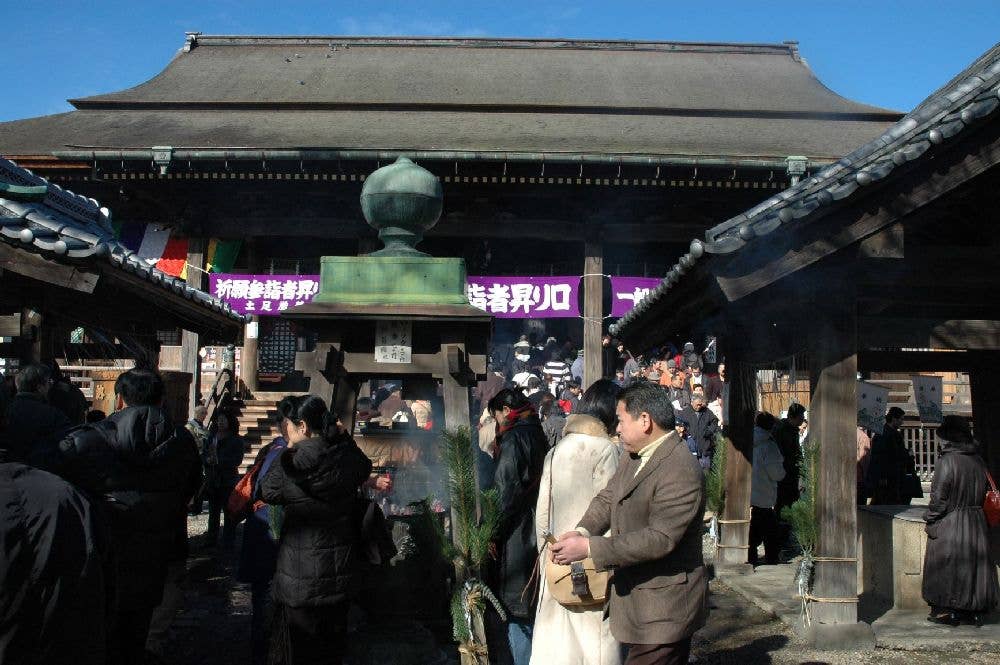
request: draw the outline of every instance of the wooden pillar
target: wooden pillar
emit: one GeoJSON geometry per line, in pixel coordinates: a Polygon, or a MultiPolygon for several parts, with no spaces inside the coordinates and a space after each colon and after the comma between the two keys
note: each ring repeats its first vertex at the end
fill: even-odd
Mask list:
{"type": "Polygon", "coordinates": [[[727,372],[730,385],[729,402],[727,406],[728,422],[724,430],[729,441],[727,450],[725,480],[726,489],[724,509],[720,519],[720,539],[716,564],[721,568],[734,568],[747,566],[748,553],[753,443],[753,424],[757,410],[756,373],[752,365],[741,362],[731,353],[727,360],[727,372]]]}
{"type": "Polygon", "coordinates": [[[22,357],[20,361],[22,366],[32,363],[40,362],[42,353],[42,329],[43,317],[38,311],[30,307],[22,308],[21,317],[21,328],[20,335],[22,343],[22,357]]]}
{"type": "Polygon", "coordinates": [[[470,402],[470,392],[468,382],[451,371],[449,360],[449,347],[457,347],[462,355],[466,354],[465,331],[461,330],[451,331],[442,334],[440,352],[443,365],[442,376],[442,395],[445,413],[444,417],[445,427],[449,429],[464,427],[471,431],[470,402]]]}
{"type": "Polygon", "coordinates": [[[855,301],[851,293],[847,296],[837,295],[847,302],[838,307],[827,300],[826,309],[816,313],[813,351],[815,387],[810,406],[810,440],[819,445],[816,509],[818,536],[813,594],[816,600],[810,603],[813,620],[820,624],[857,624],[857,593],[856,419],[857,405],[857,342],[855,301]]]}
{"type": "Polygon", "coordinates": [[[241,359],[241,379],[247,391],[251,394],[258,390],[259,346],[259,319],[255,314],[245,326],[241,359]]]}
{"type": "MultiPolygon", "coordinates": [[[[201,395],[201,365],[199,353],[200,347],[199,335],[195,331],[182,330],[181,341],[181,347],[180,370],[191,374],[191,381],[188,400],[188,416],[193,418],[194,408],[201,395]]],[[[203,270],[205,263],[205,252],[206,244],[204,238],[190,238],[188,244],[186,282],[193,288],[204,290],[205,286],[205,276],[203,270]]]]}
{"type": "Polygon", "coordinates": [[[585,245],[583,288],[584,311],[583,316],[584,382],[582,387],[584,390],[603,376],[601,342],[602,336],[604,280],[603,273],[603,246],[599,241],[591,242],[587,241],[585,245]]]}
{"type": "Polygon", "coordinates": [[[974,363],[969,373],[973,416],[973,435],[980,444],[982,453],[994,478],[1000,477],[1000,385],[996,378],[1000,369],[1000,352],[985,352],[976,354],[974,363]]]}

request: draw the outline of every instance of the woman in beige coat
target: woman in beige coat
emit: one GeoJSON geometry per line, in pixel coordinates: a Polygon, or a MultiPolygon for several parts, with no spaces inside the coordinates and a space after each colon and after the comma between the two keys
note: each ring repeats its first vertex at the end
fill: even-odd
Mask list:
{"type": "MultiPolygon", "coordinates": [[[[615,428],[615,411],[619,386],[604,378],[592,385],[583,396],[575,412],[568,417],[562,438],[546,455],[536,509],[536,534],[540,550],[545,546],[544,533],[549,532],[557,536],[575,528],[594,497],[602,490],[617,469],[620,450],[610,438],[615,428]]],[[[531,657],[531,665],[618,665],[622,662],[620,645],[613,637],[601,606],[590,608],[568,608],[557,602],[542,583],[536,614],[531,657]]],[[[547,547],[540,555],[539,565],[543,567],[547,558],[547,547]]]]}

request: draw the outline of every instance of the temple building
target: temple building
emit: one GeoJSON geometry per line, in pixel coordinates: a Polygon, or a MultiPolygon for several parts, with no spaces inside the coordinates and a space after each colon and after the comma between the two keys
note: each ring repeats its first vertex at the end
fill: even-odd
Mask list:
{"type": "MultiPolygon", "coordinates": [[[[357,201],[366,175],[404,155],[441,178],[445,213],[421,246],[429,254],[464,258],[471,275],[583,275],[581,318],[547,319],[538,331],[582,341],[593,359],[609,319],[607,275],[663,277],[696,236],[808,176],[879,135],[903,114],[845,99],[822,85],[803,59],[796,43],[752,44],[569,40],[355,37],[214,36],[188,33],[177,56],[155,77],[131,89],[71,100],[73,112],[0,123],[0,154],[56,183],[113,207],[121,239],[134,238],[138,254],[184,277],[197,288],[209,288],[204,271],[281,275],[318,273],[319,256],[367,254],[377,248],[374,231],[365,224],[357,201]]],[[[288,320],[260,316],[260,371],[279,386],[295,350],[306,350],[288,320]]],[[[494,338],[503,342],[524,330],[525,321],[499,319],[494,338]]]]}

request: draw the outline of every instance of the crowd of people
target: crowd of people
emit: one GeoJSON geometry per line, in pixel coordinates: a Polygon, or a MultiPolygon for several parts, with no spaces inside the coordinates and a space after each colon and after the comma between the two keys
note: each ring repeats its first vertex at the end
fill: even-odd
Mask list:
{"type": "MultiPolygon", "coordinates": [[[[236,524],[245,519],[235,577],[251,586],[251,662],[288,664],[341,662],[347,648],[348,610],[369,565],[391,558],[395,550],[366,490],[387,488],[351,435],[317,395],[289,396],[277,403],[275,423],[280,435],[259,450],[248,474],[238,472],[249,446],[239,435],[236,415],[222,411],[208,424],[204,407],[196,408],[187,422],[175,424],[164,406],[164,382],[154,369],[130,369],[115,382],[116,410],[109,415],[88,411],[77,390],[52,367],[32,363],[17,373],[13,394],[0,389],[0,553],[0,663],[140,664],[162,644],[183,597],[179,587],[188,553],[188,516],[209,507],[207,545],[235,548],[236,524]]],[[[488,614],[487,633],[492,661],[520,665],[688,663],[692,635],[707,621],[707,575],[702,555],[706,473],[711,467],[728,393],[724,363],[708,368],[692,343],[637,358],[606,337],[603,377],[581,392],[577,350],[549,339],[533,360],[534,339],[515,342],[510,363],[495,362],[473,396],[482,409],[477,443],[490,467],[482,482],[497,492],[500,520],[483,575],[507,615],[488,614]]],[[[1000,597],[990,558],[984,511],[985,469],[966,421],[949,415],[938,432],[942,445],[927,515],[924,597],[932,607],[931,620],[949,625],[980,621],[1000,597]]],[[[794,402],[780,419],[764,411],[756,416],[753,438],[749,564],[759,565],[758,546],[764,544],[764,564],[777,563],[792,537],[780,511],[798,500],[807,410],[794,402]]],[[[901,438],[902,412],[890,409],[884,430],[859,447],[859,499],[899,505],[914,497],[913,463],[901,438]]],[[[431,405],[403,400],[397,385],[385,385],[374,398],[359,401],[357,418],[433,422],[431,405]]]]}
{"type": "Polygon", "coordinates": [[[371,463],[318,396],[288,397],[277,406],[280,435],[258,453],[244,516],[232,508],[239,466],[247,449],[231,412],[218,413],[207,429],[205,408],[198,408],[187,423],[175,424],[163,405],[164,383],[156,370],[136,368],[123,372],[115,382],[116,410],[110,415],[87,413],[70,383],[47,366],[31,363],[17,372],[12,390],[0,389],[0,499],[5,507],[0,520],[0,662],[26,664],[136,665],[144,662],[161,644],[183,598],[179,587],[188,554],[188,515],[209,504],[208,546],[216,545],[223,512],[222,547],[234,547],[237,520],[247,517],[236,576],[251,585],[253,663],[338,663],[346,649],[347,608],[358,584],[365,542],[363,486],[371,481],[371,463]]]}

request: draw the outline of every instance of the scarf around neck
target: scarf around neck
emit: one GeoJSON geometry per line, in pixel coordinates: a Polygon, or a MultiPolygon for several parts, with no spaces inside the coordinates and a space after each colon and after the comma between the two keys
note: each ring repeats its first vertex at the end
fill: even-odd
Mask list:
{"type": "Polygon", "coordinates": [[[499,433],[502,434],[510,430],[517,425],[517,423],[537,415],[536,409],[533,404],[529,404],[519,409],[512,409],[507,415],[505,421],[499,426],[499,433]]]}

